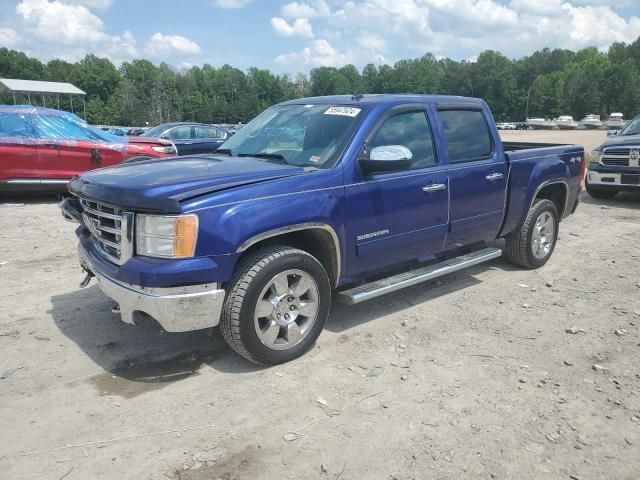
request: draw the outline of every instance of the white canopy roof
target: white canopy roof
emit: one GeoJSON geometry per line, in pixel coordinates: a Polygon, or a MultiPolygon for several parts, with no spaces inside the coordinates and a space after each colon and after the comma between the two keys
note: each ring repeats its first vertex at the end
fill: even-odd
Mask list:
{"type": "Polygon", "coordinates": [[[85,95],[86,93],[73,85],[69,83],[54,82],[11,79],[0,79],[0,93],[17,93],[22,92],[41,93],[85,95]]]}

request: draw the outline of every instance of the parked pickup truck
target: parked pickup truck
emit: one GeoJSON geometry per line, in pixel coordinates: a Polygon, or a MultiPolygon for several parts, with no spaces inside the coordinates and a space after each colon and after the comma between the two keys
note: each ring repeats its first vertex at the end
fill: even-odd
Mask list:
{"type": "Polygon", "coordinates": [[[604,199],[613,198],[619,191],[631,191],[640,192],[640,115],[631,121],[616,135],[608,139],[599,147],[593,153],[585,183],[587,192],[595,198],[604,199]]]}
{"type": "Polygon", "coordinates": [[[83,174],[68,184],[71,195],[61,203],[64,216],[82,223],[77,230],[80,260],[87,273],[85,284],[95,275],[103,292],[119,304],[123,321],[133,323],[137,311],[153,316],[166,331],[175,332],[219,326],[225,339],[235,351],[257,364],[273,365],[299,357],[313,345],[328,318],[333,290],[338,301],[354,304],[501,256],[495,241],[504,237],[506,258],[525,268],[544,266],[555,248],[559,222],[577,208],[584,168],[584,148],[573,145],[537,145],[501,142],[488,106],[480,99],[419,95],[360,95],[310,98],[284,102],[265,111],[227,141],[216,154],[155,161],[113,167],[83,174]],[[293,140],[291,131],[304,132],[293,140]]]}

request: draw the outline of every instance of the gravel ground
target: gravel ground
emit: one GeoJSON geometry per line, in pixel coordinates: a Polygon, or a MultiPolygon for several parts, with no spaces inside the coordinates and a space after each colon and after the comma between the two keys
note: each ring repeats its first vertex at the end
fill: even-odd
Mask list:
{"type": "Polygon", "coordinates": [[[640,479],[640,250],[640,196],[625,194],[611,201],[596,201],[585,195],[577,213],[562,223],[559,243],[551,261],[538,271],[520,270],[501,259],[353,307],[334,305],[327,327],[313,350],[299,360],[274,368],[257,368],[226,348],[217,333],[166,334],[150,320],[133,327],[121,322],[95,284],[82,290],[77,286],[82,277],[75,253],[74,226],[62,220],[52,199],[6,201],[0,205],[0,351],[0,477],[8,479],[216,479],[640,479]]]}

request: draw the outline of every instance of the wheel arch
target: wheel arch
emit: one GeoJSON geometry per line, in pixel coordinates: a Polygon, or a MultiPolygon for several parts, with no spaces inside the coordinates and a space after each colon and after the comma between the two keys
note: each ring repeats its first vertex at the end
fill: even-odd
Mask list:
{"type": "Polygon", "coordinates": [[[255,235],[246,240],[236,249],[236,253],[240,254],[238,261],[251,252],[264,246],[277,245],[284,245],[294,247],[313,255],[327,270],[332,286],[337,287],[339,283],[342,271],[341,249],[338,236],[334,228],[325,223],[314,222],[291,225],[270,230],[255,235]]]}
{"type": "Polygon", "coordinates": [[[569,194],[569,188],[568,183],[564,180],[548,180],[550,181],[543,182],[536,190],[530,202],[529,209],[533,206],[534,202],[539,199],[547,199],[553,202],[556,206],[558,213],[558,221],[562,220],[566,214],[568,208],[569,194]]]}

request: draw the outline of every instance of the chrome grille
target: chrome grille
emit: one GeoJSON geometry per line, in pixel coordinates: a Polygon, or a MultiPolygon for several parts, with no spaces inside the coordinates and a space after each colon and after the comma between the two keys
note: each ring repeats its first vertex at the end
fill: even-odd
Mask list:
{"type": "Polygon", "coordinates": [[[636,167],[639,165],[640,147],[618,147],[604,148],[603,155],[601,162],[602,164],[611,166],[636,167]]]}
{"type": "Polygon", "coordinates": [[[117,207],[108,205],[91,200],[82,198],[80,202],[83,210],[82,214],[84,226],[91,232],[91,239],[95,246],[110,260],[115,263],[119,264],[128,258],[128,233],[129,215],[117,207]]]}

